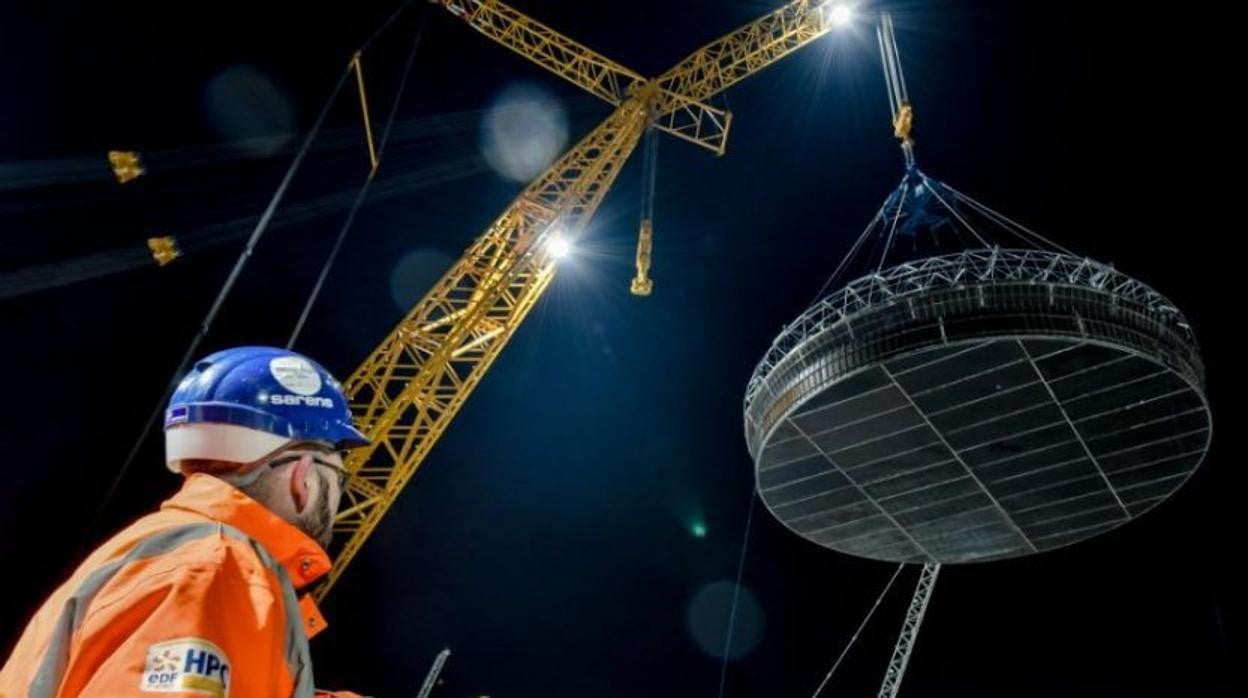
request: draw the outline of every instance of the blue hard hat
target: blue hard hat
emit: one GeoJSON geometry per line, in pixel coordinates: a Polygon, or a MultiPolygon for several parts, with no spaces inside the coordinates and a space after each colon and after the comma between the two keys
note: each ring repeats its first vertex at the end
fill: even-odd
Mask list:
{"type": "Polygon", "coordinates": [[[166,461],[173,470],[177,461],[191,457],[246,463],[261,457],[286,442],[318,441],[342,450],[366,445],[369,439],[353,426],[346,396],[340,383],[318,363],[297,353],[272,347],[248,346],[219,351],[195,363],[172,395],[165,415],[166,461]]]}

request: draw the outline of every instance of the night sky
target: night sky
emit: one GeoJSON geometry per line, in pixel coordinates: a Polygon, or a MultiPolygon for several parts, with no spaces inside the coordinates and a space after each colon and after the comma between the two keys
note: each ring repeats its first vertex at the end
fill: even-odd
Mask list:
{"type": "MultiPolygon", "coordinates": [[[[754,476],[741,429],[744,384],[777,331],[806,306],[902,173],[870,22],[830,35],[716,98],[736,116],[723,158],[667,137],[660,143],[652,297],[629,296],[640,195],[640,152],[628,164],[577,250],[325,604],[331,628],[312,644],[319,684],[388,697],[414,696],[437,651],[454,651],[434,697],[717,696],[723,636],[754,476]]],[[[901,693],[905,696],[1243,696],[1244,639],[1239,494],[1246,482],[1228,441],[1243,413],[1230,384],[1239,315],[1230,267],[1234,196],[1215,190],[1235,115],[1210,86],[1213,58],[1198,42],[1203,15],[1067,2],[927,2],[891,4],[916,116],[917,155],[924,170],[1080,252],[1115,265],[1165,293],[1188,314],[1204,352],[1216,431],[1209,459],[1173,498],[1132,524],[1072,548],[1012,561],[944,568],[901,693]]],[[[151,438],[94,529],[87,526],[294,151],[352,51],[398,4],[224,3],[42,3],[0,7],[0,349],[6,389],[0,412],[6,479],[0,495],[0,645],[6,654],[29,615],[90,547],[170,495],[180,483],[164,470],[160,438],[151,438]],[[116,147],[145,153],[150,174],[121,188],[111,178],[103,154],[116,147]],[[164,269],[150,262],[144,240],[175,234],[188,254],[164,269]]],[[[418,24],[425,29],[382,170],[297,347],[344,378],[524,185],[501,175],[485,151],[491,108],[509,95],[528,95],[566,125],[568,147],[610,112],[609,107],[484,38],[444,11],[417,1],[364,58],[375,121],[385,118],[418,24]]],[[[760,506],[754,512],[727,696],[809,696],[895,568],[822,549],[789,533],[760,506]]],[[[205,352],[241,343],[282,344],[290,332],[367,166],[354,87],[350,85],[205,344],[205,352]]],[[[515,0],[515,7],[647,75],[658,74],[698,46],[779,5],[777,0],[586,2],[515,0]]],[[[875,695],[917,573],[904,573],[823,695],[875,695]]]]}

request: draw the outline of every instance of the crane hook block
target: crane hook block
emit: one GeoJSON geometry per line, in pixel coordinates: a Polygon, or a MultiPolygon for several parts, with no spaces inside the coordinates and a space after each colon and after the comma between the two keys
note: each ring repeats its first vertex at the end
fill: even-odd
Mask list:
{"type": "Polygon", "coordinates": [[[156,263],[162,267],[181,256],[181,251],[174,237],[170,236],[150,238],[146,242],[156,263]]]}
{"type": "Polygon", "coordinates": [[[649,296],[652,290],[653,282],[648,276],[651,264],[652,230],[652,223],[650,219],[643,219],[640,229],[635,262],[637,271],[637,275],[632,281],[630,289],[632,294],[638,296],[649,296]]]}
{"type": "Polygon", "coordinates": [[[145,173],[139,154],[132,151],[118,151],[114,150],[108,152],[108,160],[115,176],[120,184],[124,184],[137,178],[145,173]]]}
{"type": "Polygon", "coordinates": [[[913,109],[911,105],[907,103],[903,103],[893,122],[895,137],[903,141],[909,141],[914,117],[913,109]]]}

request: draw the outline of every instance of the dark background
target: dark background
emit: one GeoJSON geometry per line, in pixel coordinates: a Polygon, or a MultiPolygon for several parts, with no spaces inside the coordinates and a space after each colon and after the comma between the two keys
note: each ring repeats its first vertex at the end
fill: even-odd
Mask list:
{"type": "MultiPolygon", "coordinates": [[[[628,296],[638,211],[641,158],[633,157],[570,261],[326,602],[331,629],[313,643],[319,684],[387,696],[414,696],[437,650],[454,650],[435,696],[715,696],[729,586],[735,577],[753,476],[741,429],[741,397],[751,370],[782,325],[803,309],[901,174],[870,24],[862,20],[732,88],[726,99],[737,117],[724,158],[667,138],[660,144],[653,297],[628,296]]],[[[1009,562],[945,568],[902,690],[905,696],[1244,696],[1239,492],[1245,484],[1231,438],[1243,413],[1231,385],[1240,308],[1231,239],[1239,233],[1231,146],[1239,130],[1206,31],[1220,21],[1191,6],[1155,9],[1136,3],[926,1],[891,4],[917,116],[918,157],[925,170],[1070,247],[1136,275],[1183,307],[1204,347],[1216,427],[1210,458],[1178,494],[1136,523],[1072,548],[1009,562]]],[[[0,10],[0,319],[4,480],[0,502],[0,643],[7,652],[29,615],[88,547],[167,497],[179,483],[163,469],[160,438],[151,438],[95,528],[87,526],[294,150],[291,139],[239,145],[238,139],[306,130],[348,56],[397,3],[31,3],[0,10]],[[103,162],[110,147],[144,151],[150,175],[119,188],[103,162]],[[176,234],[188,255],[164,269],[150,263],[144,239],[176,234]]],[[[426,27],[378,189],[391,188],[365,205],[298,347],[345,377],[431,282],[520,190],[481,160],[480,121],[500,91],[521,82],[544,91],[566,112],[572,141],[587,133],[610,109],[474,32],[445,12],[416,2],[365,58],[375,120],[385,116],[419,17],[426,27]]],[[[809,696],[893,570],[891,566],[836,554],[796,538],[759,506],[753,523],[728,696],[809,696]]],[[[367,166],[351,84],[204,348],[285,341],[367,166]]],[[[778,2],[515,0],[515,7],[647,75],[660,72],[694,48],[777,6],[778,2]]],[[[916,572],[905,572],[825,695],[875,695],[916,572]]]]}

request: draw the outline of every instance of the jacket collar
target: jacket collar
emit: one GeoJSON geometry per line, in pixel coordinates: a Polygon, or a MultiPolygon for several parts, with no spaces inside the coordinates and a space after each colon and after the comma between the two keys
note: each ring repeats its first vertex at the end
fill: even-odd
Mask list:
{"type": "Polygon", "coordinates": [[[296,589],[302,588],[326,574],[332,565],[329,556],[319,544],[304,533],[237,489],[222,480],[207,474],[197,473],[188,477],[180,491],[161,505],[161,509],[179,509],[193,512],[236,528],[259,543],[287,572],[296,589]]]}

